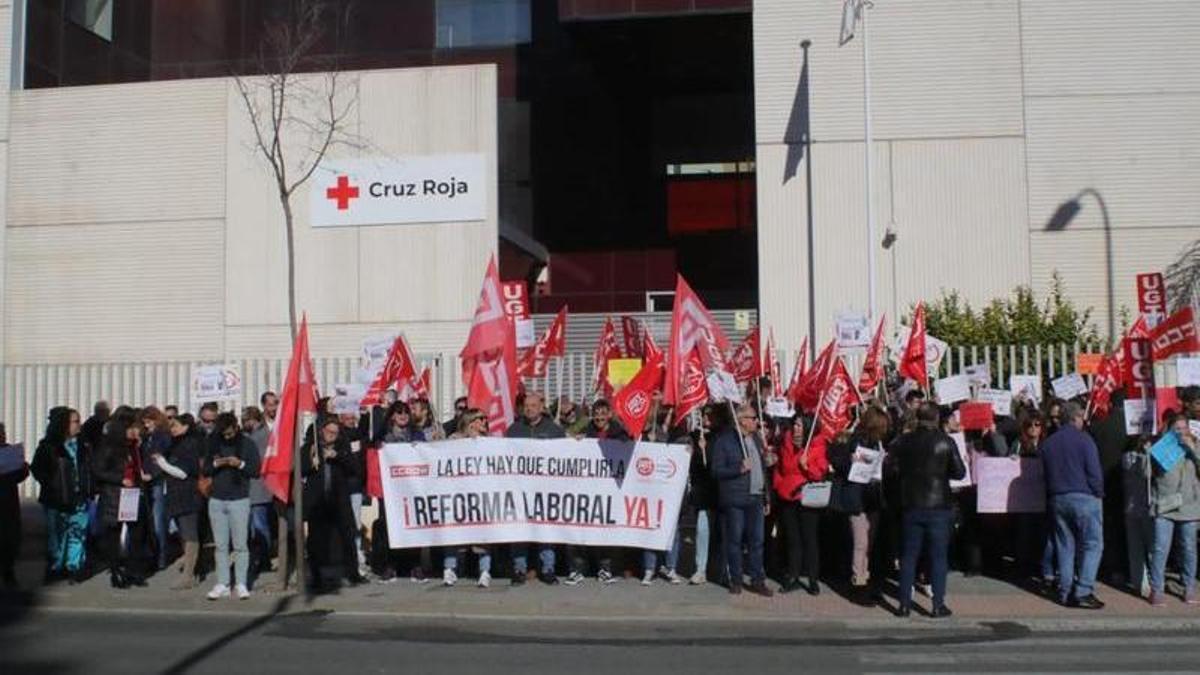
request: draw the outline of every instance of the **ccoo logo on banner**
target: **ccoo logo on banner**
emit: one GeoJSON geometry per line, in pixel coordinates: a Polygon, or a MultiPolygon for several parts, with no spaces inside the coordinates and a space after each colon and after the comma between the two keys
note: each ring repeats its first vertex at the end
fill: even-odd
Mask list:
{"type": "Polygon", "coordinates": [[[481,221],[487,218],[487,163],[484,154],[447,154],[399,158],[330,159],[321,163],[310,181],[310,219],[314,227],[481,221]]]}

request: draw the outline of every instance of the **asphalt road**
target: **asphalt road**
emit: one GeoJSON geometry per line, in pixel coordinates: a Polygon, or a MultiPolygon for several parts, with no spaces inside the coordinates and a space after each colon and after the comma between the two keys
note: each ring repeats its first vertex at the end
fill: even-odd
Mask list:
{"type": "Polygon", "coordinates": [[[645,622],[548,622],[448,619],[435,621],[372,615],[298,611],[256,617],[232,614],[123,611],[42,610],[30,613],[0,612],[0,673],[38,674],[167,673],[330,673],[350,675],[373,673],[580,673],[662,674],[842,672],[972,673],[1097,672],[1196,672],[1200,667],[1200,639],[1195,630],[1139,629],[1136,621],[1108,624],[1101,630],[1036,630],[1017,621],[947,626],[898,621],[863,624],[764,622],[717,623],[680,621],[674,625],[645,622]]]}

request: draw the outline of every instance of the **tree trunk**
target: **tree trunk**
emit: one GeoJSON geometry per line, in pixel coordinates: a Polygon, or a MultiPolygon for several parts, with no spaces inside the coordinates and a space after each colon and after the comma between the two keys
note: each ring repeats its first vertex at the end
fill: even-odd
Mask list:
{"type": "Polygon", "coordinates": [[[281,189],[280,194],[281,205],[284,213],[287,251],[288,277],[287,291],[291,340],[293,348],[297,337],[297,328],[295,282],[295,251],[293,217],[289,195],[281,189]]]}

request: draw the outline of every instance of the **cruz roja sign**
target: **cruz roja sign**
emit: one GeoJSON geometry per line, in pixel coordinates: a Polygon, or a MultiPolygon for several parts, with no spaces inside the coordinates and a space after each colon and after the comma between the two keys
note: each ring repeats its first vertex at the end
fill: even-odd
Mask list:
{"type": "Polygon", "coordinates": [[[322,162],[310,183],[310,217],[313,227],[480,221],[487,217],[486,157],[482,154],[446,154],[397,158],[332,159],[322,162]]]}

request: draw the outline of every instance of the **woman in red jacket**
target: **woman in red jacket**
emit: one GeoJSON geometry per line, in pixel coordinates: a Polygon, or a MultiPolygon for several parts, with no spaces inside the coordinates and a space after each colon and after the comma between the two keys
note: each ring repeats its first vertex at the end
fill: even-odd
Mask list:
{"type": "Polygon", "coordinates": [[[820,510],[802,507],[801,492],[805,483],[824,480],[828,470],[825,438],[819,434],[814,435],[806,450],[804,444],[808,437],[804,418],[798,415],[794,419],[790,430],[784,432],[780,441],[773,482],[780,510],[779,521],[786,543],[788,577],[780,591],[786,593],[803,588],[811,595],[819,594],[819,564],[818,531],[820,510]],[[808,582],[804,585],[800,579],[802,568],[807,572],[808,582]]]}

